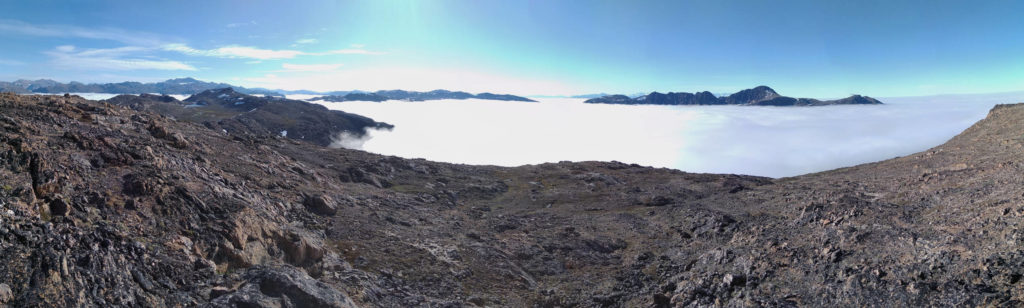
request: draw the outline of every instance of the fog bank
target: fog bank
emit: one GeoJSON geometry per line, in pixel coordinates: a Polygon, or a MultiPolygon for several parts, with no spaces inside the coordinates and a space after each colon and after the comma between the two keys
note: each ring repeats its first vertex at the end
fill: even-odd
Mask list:
{"type": "Polygon", "coordinates": [[[541,103],[531,103],[476,100],[449,100],[422,102],[318,102],[330,108],[364,115],[396,126],[393,131],[371,131],[369,139],[363,140],[362,149],[376,153],[457,163],[510,166],[562,161],[613,160],[650,166],[672,168],[690,172],[731,173],[778,177],[798,175],[902,156],[939,145],[983,117],[994,104],[1024,100],[1024,93],[995,95],[947,96],[881,99],[887,105],[807,107],[691,106],[639,106],[582,104],[583,99],[538,99],[541,103]]]}

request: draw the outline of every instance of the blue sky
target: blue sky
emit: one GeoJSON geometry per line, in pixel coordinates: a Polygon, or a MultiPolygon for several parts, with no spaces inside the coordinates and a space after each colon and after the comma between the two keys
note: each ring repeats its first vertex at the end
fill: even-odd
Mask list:
{"type": "Polygon", "coordinates": [[[1024,88],[1024,1],[381,1],[368,1],[5,1],[0,4],[0,79],[49,78],[62,81],[107,82],[130,80],[153,81],[186,76],[247,86],[315,90],[382,89],[490,91],[526,95],[552,95],[602,92],[687,91],[709,90],[720,94],[765,84],[786,95],[827,98],[857,93],[875,96],[891,96],[1018,91],[1024,88]]]}

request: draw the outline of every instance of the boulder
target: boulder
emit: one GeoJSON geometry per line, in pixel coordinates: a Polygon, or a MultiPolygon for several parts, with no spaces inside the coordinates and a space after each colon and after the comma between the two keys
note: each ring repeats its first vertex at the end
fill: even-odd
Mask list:
{"type": "Polygon", "coordinates": [[[4,304],[9,302],[14,299],[13,298],[13,292],[9,285],[2,283],[0,283],[0,304],[4,304]]]}
{"type": "MultiPolygon", "coordinates": [[[[257,266],[249,269],[244,275],[246,282],[234,292],[221,295],[212,300],[211,306],[216,307],[333,307],[339,308],[348,307],[356,307],[355,303],[344,293],[312,278],[302,270],[290,266],[270,267],[257,266]]],[[[219,290],[218,294],[224,290],[219,290]]]]}
{"type": "Polygon", "coordinates": [[[337,204],[331,197],[321,194],[316,194],[314,195],[307,195],[304,197],[303,204],[310,212],[324,216],[333,216],[337,211],[337,204]]]}

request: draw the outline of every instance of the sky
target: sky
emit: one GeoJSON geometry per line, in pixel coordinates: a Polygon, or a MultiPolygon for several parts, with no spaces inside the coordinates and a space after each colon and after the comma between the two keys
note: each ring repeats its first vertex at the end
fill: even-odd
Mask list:
{"type": "Polygon", "coordinates": [[[378,90],[383,89],[484,91],[525,95],[560,95],[670,91],[727,93],[766,84],[784,95],[833,99],[855,93],[881,97],[966,93],[992,93],[1024,90],[1024,1],[1011,1],[409,1],[0,1],[0,80],[47,78],[83,82],[158,81],[181,76],[245,86],[292,90],[378,90]]]}

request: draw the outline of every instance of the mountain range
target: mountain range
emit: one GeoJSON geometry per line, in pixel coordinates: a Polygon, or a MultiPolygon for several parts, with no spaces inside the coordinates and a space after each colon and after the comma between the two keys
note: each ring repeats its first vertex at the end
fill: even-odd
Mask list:
{"type": "Polygon", "coordinates": [[[869,104],[882,104],[882,102],[870,97],[858,95],[853,95],[846,98],[834,100],[822,100],[807,98],[794,98],[781,95],[771,88],[766,86],[760,86],[740,91],[727,96],[719,96],[707,91],[694,93],[680,92],[670,92],[666,93],[652,92],[646,95],[631,97],[623,95],[608,95],[586,100],[585,103],[600,104],[656,105],[737,105],[760,106],[815,106],[838,105],[869,104]]]}
{"type": "Polygon", "coordinates": [[[537,102],[528,98],[506,94],[479,93],[475,95],[467,92],[442,90],[439,89],[427,92],[422,92],[398,90],[383,90],[370,93],[362,92],[355,92],[342,95],[329,95],[314,98],[310,100],[320,100],[332,102],[357,101],[369,101],[380,102],[388,100],[420,101],[450,99],[476,99],[491,100],[512,101],[537,102]]]}
{"type": "Polygon", "coordinates": [[[273,90],[261,88],[246,88],[223,83],[207,82],[188,77],[150,83],[131,82],[109,83],[92,83],[88,84],[76,82],[63,83],[48,79],[30,80],[23,79],[10,82],[0,81],[0,92],[10,92],[22,94],[29,93],[46,93],[53,94],[70,93],[153,94],[177,94],[190,95],[213,89],[231,88],[238,93],[279,97],[295,94],[310,95],[324,95],[315,99],[335,102],[346,101],[375,101],[396,100],[419,101],[446,99],[465,99],[472,98],[488,100],[517,101],[535,102],[531,99],[513,95],[503,94],[481,93],[476,95],[459,91],[437,90],[426,92],[422,92],[398,90],[386,90],[370,92],[356,90],[350,91],[336,91],[322,92],[307,90],[273,90]]]}
{"type": "Polygon", "coordinates": [[[68,83],[63,83],[48,79],[30,80],[23,79],[12,82],[0,82],[0,92],[29,93],[49,93],[53,94],[70,93],[95,93],[128,94],[154,93],[161,94],[181,94],[190,95],[213,89],[232,88],[241,93],[257,95],[278,96],[284,96],[276,91],[258,88],[251,89],[223,83],[206,82],[187,77],[151,83],[132,82],[108,83],[93,83],[87,84],[73,81],[68,83]]]}

